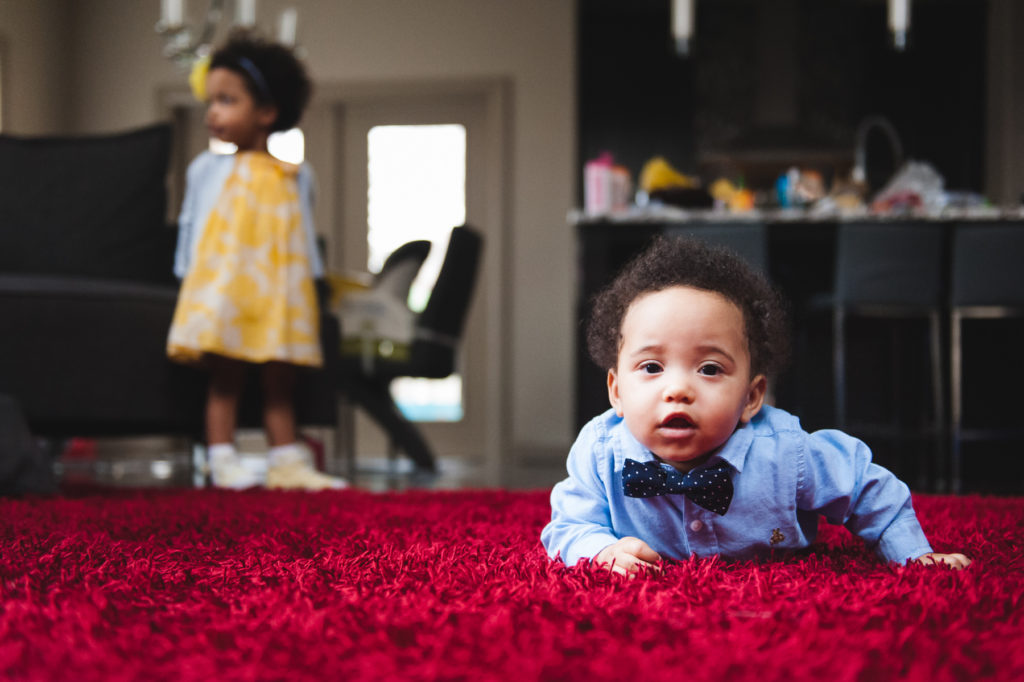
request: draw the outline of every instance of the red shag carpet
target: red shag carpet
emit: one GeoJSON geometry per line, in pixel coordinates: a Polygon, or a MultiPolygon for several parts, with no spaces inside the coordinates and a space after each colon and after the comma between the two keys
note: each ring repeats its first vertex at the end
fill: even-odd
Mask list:
{"type": "Polygon", "coordinates": [[[386,494],[346,491],[315,494],[200,490],[122,493],[68,498],[0,501],[0,680],[303,680],[352,679],[441,680],[734,680],[834,682],[888,680],[1024,680],[1024,498],[918,497],[915,505],[937,551],[963,551],[975,560],[967,571],[918,566],[899,568],[882,565],[846,530],[826,526],[813,551],[775,562],[730,564],[715,559],[672,562],[663,573],[630,581],[592,569],[550,563],[537,538],[549,514],[547,492],[417,492],[386,494]]]}

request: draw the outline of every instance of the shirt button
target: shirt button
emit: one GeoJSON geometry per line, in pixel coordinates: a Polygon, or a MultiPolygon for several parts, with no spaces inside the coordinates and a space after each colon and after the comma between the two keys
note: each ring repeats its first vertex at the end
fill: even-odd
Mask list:
{"type": "Polygon", "coordinates": [[[690,527],[692,531],[696,532],[702,529],[704,524],[699,520],[695,520],[690,523],[690,527]]]}

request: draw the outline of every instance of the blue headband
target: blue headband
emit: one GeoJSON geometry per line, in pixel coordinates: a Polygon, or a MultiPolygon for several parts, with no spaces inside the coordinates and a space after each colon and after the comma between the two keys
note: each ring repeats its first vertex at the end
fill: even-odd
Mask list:
{"type": "Polygon", "coordinates": [[[244,69],[251,78],[255,85],[257,90],[263,99],[272,102],[273,100],[269,87],[263,75],[252,61],[246,57],[242,56],[237,58],[238,65],[244,69]]]}

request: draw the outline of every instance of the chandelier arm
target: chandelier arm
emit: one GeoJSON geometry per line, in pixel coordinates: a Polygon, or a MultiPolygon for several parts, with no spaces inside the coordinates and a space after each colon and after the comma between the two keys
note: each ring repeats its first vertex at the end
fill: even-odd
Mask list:
{"type": "MultiPolygon", "coordinates": [[[[164,6],[160,21],[156,25],[155,30],[164,40],[164,55],[186,70],[192,67],[198,59],[209,54],[212,48],[214,38],[224,12],[225,0],[209,0],[201,28],[194,30],[183,23],[183,0],[174,0],[164,6]]],[[[295,36],[296,10],[292,7],[283,14],[281,31],[283,37],[287,33],[287,43],[294,48],[295,36]]],[[[251,16],[242,23],[251,28],[253,19],[251,16]]]]}
{"type": "Polygon", "coordinates": [[[209,51],[210,47],[223,13],[224,0],[210,0],[202,25],[197,37],[193,39],[193,30],[183,24],[167,25],[162,22],[157,25],[156,31],[166,39],[164,52],[165,56],[187,67],[209,51]]]}
{"type": "Polygon", "coordinates": [[[196,43],[191,49],[194,52],[198,53],[203,47],[211,44],[218,25],[220,21],[223,11],[224,0],[210,0],[209,8],[207,12],[206,19],[203,29],[196,43]]]}

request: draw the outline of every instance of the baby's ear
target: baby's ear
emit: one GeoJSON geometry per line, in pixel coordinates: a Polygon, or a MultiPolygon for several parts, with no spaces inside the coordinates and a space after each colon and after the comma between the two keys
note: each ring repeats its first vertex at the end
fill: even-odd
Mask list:
{"type": "Polygon", "coordinates": [[[750,421],[760,410],[763,405],[767,388],[767,378],[763,375],[757,375],[753,379],[748,390],[747,399],[740,419],[740,423],[744,424],[750,421]]]}
{"type": "Polygon", "coordinates": [[[616,412],[617,416],[622,417],[623,413],[620,400],[616,373],[614,369],[608,369],[607,382],[609,402],[616,412]]]}

